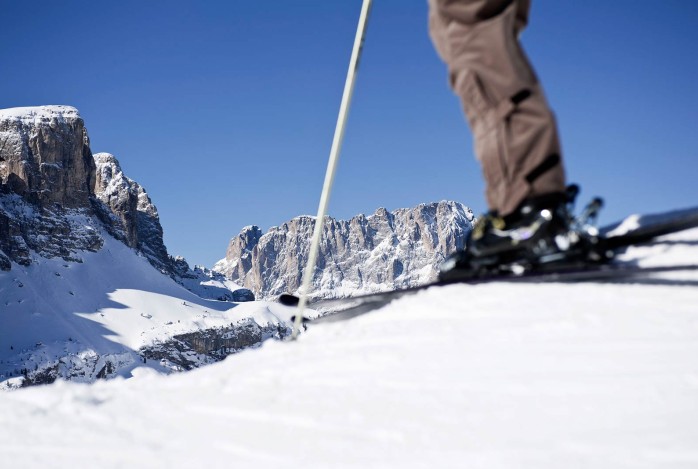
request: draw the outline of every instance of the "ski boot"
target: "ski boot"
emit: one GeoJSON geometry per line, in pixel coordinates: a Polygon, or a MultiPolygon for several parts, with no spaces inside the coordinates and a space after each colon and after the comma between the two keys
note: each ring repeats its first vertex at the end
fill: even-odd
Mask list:
{"type": "Polygon", "coordinates": [[[526,199],[511,216],[501,217],[491,212],[478,219],[466,241],[465,249],[457,252],[445,260],[440,269],[439,280],[446,281],[473,278],[485,275],[500,274],[519,275],[532,270],[563,265],[568,266],[578,263],[579,265],[602,261],[594,247],[598,241],[598,231],[593,224],[602,205],[601,199],[594,199],[579,217],[575,218],[571,215],[574,201],[580,189],[573,184],[563,193],[555,193],[526,199]]]}

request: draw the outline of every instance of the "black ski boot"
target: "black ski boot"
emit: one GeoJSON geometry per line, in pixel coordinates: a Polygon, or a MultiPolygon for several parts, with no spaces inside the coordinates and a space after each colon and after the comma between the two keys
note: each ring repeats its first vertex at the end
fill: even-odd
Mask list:
{"type": "MultiPolygon", "coordinates": [[[[495,273],[505,273],[518,274],[549,264],[569,263],[575,261],[586,262],[594,236],[588,229],[578,229],[579,221],[571,216],[571,207],[578,192],[578,186],[570,186],[566,193],[556,193],[533,197],[525,200],[515,212],[503,218],[494,213],[489,213],[478,219],[466,242],[465,249],[457,252],[445,260],[441,267],[440,280],[444,281],[460,279],[495,273]]],[[[594,217],[601,205],[600,199],[596,199],[592,208],[594,217]]],[[[591,217],[589,206],[585,212],[585,221],[591,217]]]]}

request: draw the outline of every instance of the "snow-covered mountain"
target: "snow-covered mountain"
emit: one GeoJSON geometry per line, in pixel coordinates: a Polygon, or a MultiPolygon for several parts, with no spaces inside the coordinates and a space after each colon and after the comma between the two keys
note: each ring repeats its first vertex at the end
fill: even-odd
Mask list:
{"type": "MultiPolygon", "coordinates": [[[[381,208],[370,216],[360,215],[346,221],[326,217],[323,224],[323,236],[311,294],[315,296],[339,296],[353,293],[383,290],[416,285],[434,279],[437,274],[436,268],[445,256],[462,247],[473,222],[473,212],[460,203],[443,201],[438,203],[422,204],[412,209],[399,209],[391,212],[381,208]]],[[[310,242],[315,224],[315,217],[300,216],[264,233],[256,226],[249,226],[231,240],[225,257],[212,268],[254,292],[259,297],[268,298],[286,292],[296,292],[302,283],[302,272],[307,262],[310,242]]]]}
{"type": "Polygon", "coordinates": [[[142,186],[125,176],[115,156],[105,153],[92,154],[85,124],[76,109],[65,105],[0,110],[0,386],[49,382],[59,377],[87,381],[97,378],[128,374],[130,367],[142,360],[159,359],[149,365],[164,369],[187,368],[222,358],[227,353],[260,342],[264,336],[285,335],[285,326],[260,303],[243,307],[230,302],[254,300],[252,293],[219,274],[203,268],[191,269],[184,259],[170,256],[164,244],[157,210],[142,186]],[[201,337],[215,336],[218,342],[201,347],[201,337]]]}
{"type": "MultiPolygon", "coordinates": [[[[154,267],[177,280],[184,277],[190,287],[194,278],[225,284],[225,279],[209,271],[192,271],[183,259],[171,257],[167,252],[157,210],[144,189],[136,182],[125,176],[116,158],[108,153],[92,153],[86,128],[78,110],[69,106],[41,106],[0,110],[0,270],[10,270],[13,262],[26,267],[40,257],[50,258],[59,257],[68,262],[80,261],[82,252],[94,252],[102,248],[104,241],[96,226],[145,256],[154,267]]],[[[233,296],[220,290],[218,296],[233,296]]]]}

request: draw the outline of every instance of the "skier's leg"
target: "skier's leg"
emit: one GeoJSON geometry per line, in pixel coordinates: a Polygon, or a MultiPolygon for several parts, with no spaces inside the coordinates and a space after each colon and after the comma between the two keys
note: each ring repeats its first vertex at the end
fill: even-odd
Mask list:
{"type": "Polygon", "coordinates": [[[504,216],[513,214],[525,200],[553,193],[562,193],[565,188],[565,180],[555,120],[534,72],[518,42],[517,35],[526,25],[530,0],[429,0],[430,12],[430,34],[437,50],[448,66],[451,87],[460,98],[474,136],[476,154],[481,163],[487,187],[486,194],[489,208],[504,216]]]}

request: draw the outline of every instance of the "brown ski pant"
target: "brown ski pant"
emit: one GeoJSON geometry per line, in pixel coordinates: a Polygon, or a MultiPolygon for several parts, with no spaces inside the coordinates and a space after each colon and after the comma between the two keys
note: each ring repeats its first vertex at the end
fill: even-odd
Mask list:
{"type": "Polygon", "coordinates": [[[476,155],[481,163],[486,184],[486,195],[489,208],[503,216],[513,213],[525,198],[564,191],[565,179],[555,118],[547,103],[541,86],[518,41],[518,36],[527,23],[530,0],[428,0],[430,35],[437,51],[448,67],[450,84],[454,92],[459,96],[474,137],[476,155]]]}

